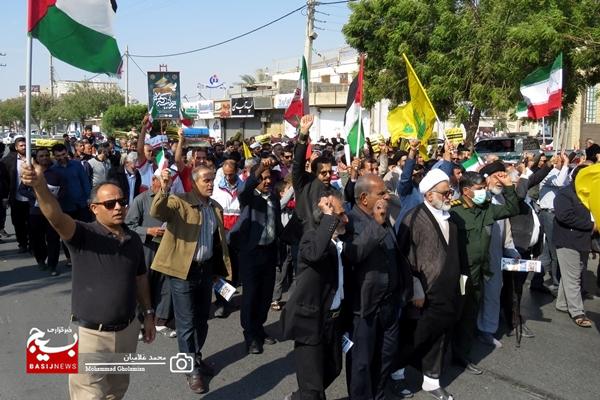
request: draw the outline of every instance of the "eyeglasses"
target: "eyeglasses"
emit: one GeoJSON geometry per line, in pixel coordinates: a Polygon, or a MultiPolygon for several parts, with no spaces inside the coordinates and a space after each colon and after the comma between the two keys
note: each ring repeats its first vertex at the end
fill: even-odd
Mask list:
{"type": "Polygon", "coordinates": [[[114,209],[117,203],[122,207],[126,207],[128,204],[128,200],[125,198],[118,198],[120,199],[109,200],[102,202],[98,202],[92,203],[92,204],[105,206],[104,207],[109,210],[110,210],[114,209]]]}
{"type": "Polygon", "coordinates": [[[440,191],[432,190],[432,192],[437,193],[443,196],[444,197],[449,197],[453,195],[454,194],[454,190],[452,189],[448,189],[450,190],[442,192],[440,191]]]}

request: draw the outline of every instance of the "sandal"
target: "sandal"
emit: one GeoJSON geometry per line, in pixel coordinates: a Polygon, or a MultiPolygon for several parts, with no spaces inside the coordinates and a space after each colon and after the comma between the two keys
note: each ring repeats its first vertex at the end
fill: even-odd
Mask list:
{"type": "Polygon", "coordinates": [[[271,309],[275,311],[280,311],[282,307],[281,308],[281,304],[277,301],[273,301],[271,304],[271,309]]]}
{"type": "Polygon", "coordinates": [[[583,314],[573,317],[572,317],[572,318],[576,325],[583,328],[591,328],[592,324],[592,321],[583,314]]]}
{"type": "Polygon", "coordinates": [[[167,337],[171,338],[175,338],[177,336],[176,331],[168,327],[164,326],[156,326],[156,331],[167,337]]]}

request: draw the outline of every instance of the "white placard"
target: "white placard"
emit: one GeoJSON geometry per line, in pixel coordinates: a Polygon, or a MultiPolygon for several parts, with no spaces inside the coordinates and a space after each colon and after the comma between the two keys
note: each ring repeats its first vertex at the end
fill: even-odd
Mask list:
{"type": "Polygon", "coordinates": [[[231,297],[232,297],[236,290],[236,288],[224,280],[225,279],[220,278],[214,285],[214,287],[215,291],[221,295],[226,301],[230,301],[231,297]]]}
{"type": "Polygon", "coordinates": [[[525,272],[541,272],[541,261],[535,260],[528,260],[508,258],[502,258],[501,263],[501,269],[506,271],[525,272]]]}

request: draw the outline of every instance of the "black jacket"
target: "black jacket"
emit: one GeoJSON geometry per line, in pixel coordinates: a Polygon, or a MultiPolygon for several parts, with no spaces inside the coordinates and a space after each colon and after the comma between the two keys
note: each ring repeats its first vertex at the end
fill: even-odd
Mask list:
{"type": "Polygon", "coordinates": [[[294,159],[292,167],[292,181],[296,199],[296,213],[303,227],[303,230],[311,229],[315,229],[315,226],[312,212],[319,200],[322,193],[326,190],[326,186],[313,174],[309,173],[305,170],[307,143],[299,143],[296,144],[294,151],[294,159]]]}
{"type": "Polygon", "coordinates": [[[332,305],[333,299],[338,288],[338,260],[336,247],[331,240],[333,234],[338,224],[336,217],[325,215],[316,229],[307,230],[302,237],[299,247],[298,260],[298,269],[296,277],[296,286],[280,317],[284,338],[311,345],[315,345],[320,342],[325,318],[332,305]]]}
{"type": "Polygon", "coordinates": [[[591,216],[590,212],[581,202],[576,194],[574,184],[570,184],[559,191],[554,200],[554,207],[555,215],[553,227],[553,242],[556,248],[567,248],[584,252],[591,250],[591,237],[594,224],[591,220],[591,216]]]}
{"type": "MultiPolygon", "coordinates": [[[[129,185],[127,177],[127,174],[123,165],[116,167],[112,167],[109,171],[107,175],[107,180],[114,181],[118,184],[122,191],[125,198],[129,200],[129,185]]],[[[135,171],[134,198],[140,193],[141,181],[141,176],[138,170],[136,168],[135,171]]]]}
{"type": "Polygon", "coordinates": [[[410,270],[405,267],[399,267],[401,257],[393,229],[389,225],[382,226],[355,205],[349,214],[350,221],[347,227],[347,238],[345,242],[343,254],[345,265],[352,265],[351,276],[347,279],[349,286],[347,299],[351,299],[354,314],[365,318],[377,310],[382,301],[390,299],[396,301],[400,304],[407,299],[407,290],[412,290],[412,278],[410,270]]]}
{"type": "MultiPolygon", "coordinates": [[[[238,196],[241,209],[240,217],[229,233],[228,240],[229,244],[240,251],[250,251],[258,246],[267,222],[267,201],[260,195],[256,193],[256,189],[260,182],[252,173],[245,183],[243,189],[238,196]]],[[[280,205],[279,200],[274,194],[270,193],[269,198],[272,203],[274,208],[275,230],[275,240],[277,240],[282,230],[280,205]]]]}
{"type": "Polygon", "coordinates": [[[5,199],[7,199],[9,195],[10,181],[8,171],[4,163],[0,162],[0,200],[5,199]]]}
{"type": "Polygon", "coordinates": [[[537,170],[530,178],[521,178],[516,186],[515,190],[519,199],[519,214],[510,218],[511,229],[514,243],[516,248],[523,256],[530,257],[537,257],[541,254],[543,241],[543,228],[540,223],[538,241],[534,246],[530,248],[531,238],[533,231],[534,222],[533,209],[526,203],[525,199],[529,190],[539,184],[548,174],[552,170],[552,166],[545,166],[537,170]]]}
{"type": "Polygon", "coordinates": [[[18,172],[17,165],[17,161],[18,157],[16,151],[11,151],[0,161],[5,165],[8,178],[8,198],[11,203],[15,201],[18,188],[17,181],[17,176],[18,172]]]}

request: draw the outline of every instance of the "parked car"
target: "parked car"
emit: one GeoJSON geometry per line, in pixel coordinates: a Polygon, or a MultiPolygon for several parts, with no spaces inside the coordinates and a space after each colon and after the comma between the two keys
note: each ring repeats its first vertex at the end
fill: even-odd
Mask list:
{"type": "Polygon", "coordinates": [[[525,152],[536,154],[542,153],[540,143],[536,137],[521,135],[511,135],[507,136],[490,138],[483,139],[476,143],[474,147],[475,151],[481,156],[486,156],[490,154],[494,154],[504,161],[513,160],[517,161],[520,160],[525,152]]]}

